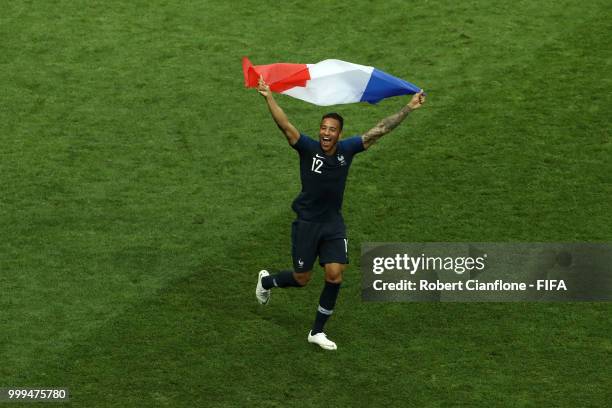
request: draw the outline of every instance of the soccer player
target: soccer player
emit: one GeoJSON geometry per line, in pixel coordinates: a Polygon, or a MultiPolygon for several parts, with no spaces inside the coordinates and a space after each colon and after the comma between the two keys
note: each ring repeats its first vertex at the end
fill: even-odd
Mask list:
{"type": "Polygon", "coordinates": [[[308,342],[316,344],[327,350],[336,350],[338,346],[323,333],[324,325],[333,311],[348,260],[348,245],[346,229],[341,212],[345,184],[353,156],[369,148],[380,138],[395,128],[414,110],[422,106],[426,99],[422,90],[411,98],[410,102],[398,112],[386,118],[361,136],[355,136],[342,140],[343,119],[338,113],[330,113],[323,116],[320,124],[318,141],[300,133],[289,121],[286,115],[276,102],[268,85],[260,76],[257,91],[264,97],[272,117],[292,148],[299,153],[302,190],[291,206],[298,216],[292,225],[292,247],[293,269],[270,275],[265,269],[259,272],[256,289],[257,300],[262,304],[269,303],[271,288],[303,287],[311,280],[313,264],[318,257],[325,274],[325,285],[321,293],[314,323],[308,335],[308,342]]]}

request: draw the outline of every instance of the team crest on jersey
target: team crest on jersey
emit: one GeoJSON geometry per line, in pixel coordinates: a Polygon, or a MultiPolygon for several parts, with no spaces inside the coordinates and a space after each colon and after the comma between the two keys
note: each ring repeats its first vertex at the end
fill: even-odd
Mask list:
{"type": "Polygon", "coordinates": [[[346,164],[346,162],[344,156],[340,154],[337,155],[337,160],[339,161],[341,166],[347,165],[346,164]]]}

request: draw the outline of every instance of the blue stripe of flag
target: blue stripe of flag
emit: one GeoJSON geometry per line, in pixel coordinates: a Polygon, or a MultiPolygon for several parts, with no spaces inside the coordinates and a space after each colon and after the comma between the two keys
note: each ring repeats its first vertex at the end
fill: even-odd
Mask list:
{"type": "Polygon", "coordinates": [[[419,92],[420,88],[411,83],[374,68],[369,81],[363,94],[360,101],[374,104],[385,98],[401,95],[414,94],[419,92]]]}

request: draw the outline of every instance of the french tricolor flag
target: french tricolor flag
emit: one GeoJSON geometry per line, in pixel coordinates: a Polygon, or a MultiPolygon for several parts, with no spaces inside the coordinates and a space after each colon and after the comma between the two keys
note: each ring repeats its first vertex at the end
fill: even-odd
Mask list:
{"type": "Polygon", "coordinates": [[[321,106],[362,102],[376,103],[383,99],[394,96],[418,93],[421,89],[414,84],[388,74],[373,67],[360,65],[335,59],[329,59],[313,64],[278,63],[266,65],[253,65],[247,57],[243,57],[242,63],[245,82],[245,86],[252,88],[257,87],[258,80],[261,75],[273,92],[284,94],[321,106]]]}

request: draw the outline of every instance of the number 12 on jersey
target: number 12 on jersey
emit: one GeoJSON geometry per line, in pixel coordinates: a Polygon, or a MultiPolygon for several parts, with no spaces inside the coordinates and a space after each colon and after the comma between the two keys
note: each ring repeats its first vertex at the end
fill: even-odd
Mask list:
{"type": "Polygon", "coordinates": [[[316,173],[322,174],[321,170],[320,170],[323,164],[323,161],[315,157],[313,157],[312,165],[310,170],[316,173]]]}

